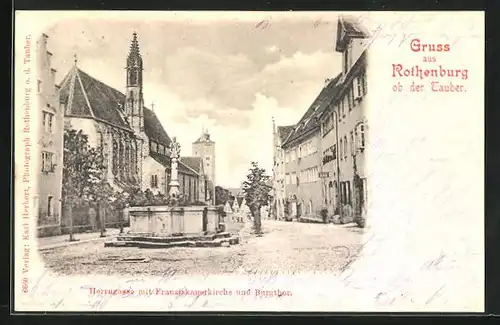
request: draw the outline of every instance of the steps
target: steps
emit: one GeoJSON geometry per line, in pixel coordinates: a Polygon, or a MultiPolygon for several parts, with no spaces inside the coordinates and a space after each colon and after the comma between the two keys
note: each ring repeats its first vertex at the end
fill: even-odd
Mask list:
{"type": "Polygon", "coordinates": [[[239,244],[240,238],[236,235],[232,235],[226,232],[216,234],[197,236],[151,236],[136,234],[132,234],[122,235],[104,243],[104,247],[128,247],[151,248],[191,247],[217,247],[234,245],[239,244]]]}

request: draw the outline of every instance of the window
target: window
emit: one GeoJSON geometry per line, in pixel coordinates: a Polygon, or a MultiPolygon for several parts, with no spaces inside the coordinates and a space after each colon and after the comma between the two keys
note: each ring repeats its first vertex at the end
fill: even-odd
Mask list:
{"type": "Polygon", "coordinates": [[[354,130],[354,149],[356,152],[359,146],[358,130],[357,129],[359,128],[355,127],[354,130]]]}
{"type": "Polygon", "coordinates": [[[344,136],[344,158],[347,159],[347,142],[348,144],[347,136],[344,136]]]}
{"type": "Polygon", "coordinates": [[[360,124],[359,127],[360,134],[359,143],[359,149],[362,150],[365,148],[365,139],[364,124],[360,124]]]}
{"type": "Polygon", "coordinates": [[[343,139],[340,139],[340,153],[339,151],[340,155],[340,158],[342,161],[343,157],[343,139]]]}
{"type": "Polygon", "coordinates": [[[208,160],[206,161],[210,160],[210,157],[205,157],[205,160],[208,160]]]}
{"type": "Polygon", "coordinates": [[[151,142],[151,150],[154,152],[158,152],[158,144],[156,142],[152,141],[151,142]]]}
{"type": "Polygon", "coordinates": [[[347,202],[348,204],[352,204],[351,197],[351,190],[350,181],[348,181],[346,182],[347,190],[347,202]]]}
{"type": "Polygon", "coordinates": [[[163,154],[164,154],[164,146],[160,144],[158,146],[158,153],[163,154]]]}
{"type": "Polygon", "coordinates": [[[347,91],[348,103],[348,107],[349,111],[351,111],[353,106],[353,96],[351,96],[352,94],[352,89],[349,89],[348,93],[347,91]]]}
{"type": "Polygon", "coordinates": [[[355,155],[355,150],[354,135],[352,130],[350,133],[350,143],[351,155],[355,155]]]}
{"type": "Polygon", "coordinates": [[[344,105],[342,114],[344,118],[346,115],[346,110],[348,109],[349,103],[349,99],[348,101],[349,94],[347,93],[343,98],[343,105],[344,105]]]}
{"type": "Polygon", "coordinates": [[[356,92],[356,98],[360,98],[363,94],[363,84],[362,86],[363,81],[362,77],[357,77],[359,78],[356,78],[355,88],[356,92]]]}
{"type": "Polygon", "coordinates": [[[158,176],[156,175],[151,175],[151,188],[157,188],[158,186],[158,176]]]}
{"type": "Polygon", "coordinates": [[[42,154],[42,171],[45,172],[54,172],[54,166],[53,162],[54,154],[50,152],[43,151],[42,154]]]}
{"type": "Polygon", "coordinates": [[[354,108],[355,104],[354,89],[352,88],[350,88],[349,93],[349,101],[350,99],[349,109],[352,110],[354,108]]]}
{"type": "Polygon", "coordinates": [[[347,72],[349,68],[348,66],[349,64],[349,48],[347,47],[343,54],[343,59],[344,73],[348,73],[347,72]]]}
{"type": "Polygon", "coordinates": [[[48,196],[47,207],[47,213],[49,217],[53,216],[54,213],[53,198],[54,200],[53,196],[48,196]]]}
{"type": "Polygon", "coordinates": [[[52,129],[54,118],[54,114],[49,112],[43,111],[42,115],[43,113],[42,119],[44,131],[48,133],[52,133],[52,129]]]}
{"type": "Polygon", "coordinates": [[[291,183],[290,180],[290,174],[287,173],[285,176],[285,184],[287,185],[291,183]]]}
{"type": "Polygon", "coordinates": [[[41,91],[41,83],[43,83],[39,80],[37,80],[37,92],[40,93],[41,91]]]}
{"type": "Polygon", "coordinates": [[[365,95],[367,94],[367,81],[366,76],[367,75],[363,74],[362,79],[362,94],[365,95]]]}

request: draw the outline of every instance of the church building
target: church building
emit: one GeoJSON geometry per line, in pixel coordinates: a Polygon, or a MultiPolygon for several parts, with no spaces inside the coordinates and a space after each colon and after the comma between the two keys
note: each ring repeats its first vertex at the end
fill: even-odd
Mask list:
{"type": "MultiPolygon", "coordinates": [[[[125,93],[107,85],[78,68],[76,60],[74,66],[61,83],[61,98],[66,102],[65,119],[65,127],[83,131],[88,137],[90,145],[100,148],[105,158],[106,178],[112,187],[119,191],[129,192],[139,188],[144,191],[148,189],[155,193],[168,194],[170,178],[170,148],[171,140],[155,113],[144,105],[143,86],[143,62],[136,33],[134,33],[126,63],[125,93]]],[[[181,157],[178,166],[179,181],[181,185],[180,191],[189,202],[206,202],[205,178],[202,161],[194,162],[189,159],[181,157]]]]}

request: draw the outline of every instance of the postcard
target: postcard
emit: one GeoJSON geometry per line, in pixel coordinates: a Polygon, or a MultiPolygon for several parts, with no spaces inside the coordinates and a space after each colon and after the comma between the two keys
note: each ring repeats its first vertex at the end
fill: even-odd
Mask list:
{"type": "Polygon", "coordinates": [[[19,11],[15,13],[14,118],[15,127],[14,312],[325,312],[484,312],[484,12],[293,12],[43,11],[19,11]]]}

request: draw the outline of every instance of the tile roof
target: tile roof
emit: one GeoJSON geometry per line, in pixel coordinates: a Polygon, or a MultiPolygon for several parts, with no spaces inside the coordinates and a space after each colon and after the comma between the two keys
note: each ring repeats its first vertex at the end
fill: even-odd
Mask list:
{"type": "Polygon", "coordinates": [[[282,144],[283,147],[289,146],[296,141],[304,138],[308,134],[320,126],[319,118],[328,106],[332,98],[335,97],[338,90],[338,84],[343,74],[339,74],[333,79],[329,80],[326,86],[321,91],[315,100],[300,120],[295,126],[293,130],[282,144]]]}
{"type": "MultiPolygon", "coordinates": [[[[153,152],[150,152],[150,156],[155,160],[161,164],[167,169],[171,169],[171,159],[167,156],[153,152]]],[[[190,175],[195,176],[199,176],[199,173],[194,170],[187,165],[181,160],[182,161],[178,161],[178,172],[182,174],[190,175]]]]}
{"type": "Polygon", "coordinates": [[[144,130],[147,136],[151,139],[167,147],[170,146],[171,140],[154,112],[148,108],[144,107],[144,130]]]}
{"type": "Polygon", "coordinates": [[[192,143],[213,143],[215,142],[210,139],[210,135],[208,131],[209,130],[205,130],[201,133],[203,134],[194,142],[192,143]]]}
{"type": "Polygon", "coordinates": [[[151,157],[158,162],[168,169],[172,168],[171,167],[171,161],[169,157],[155,152],[153,152],[151,150],[150,155],[151,157]]]}
{"type": "Polygon", "coordinates": [[[178,169],[179,173],[195,176],[199,176],[199,174],[192,169],[181,161],[179,161],[178,164],[178,169]]]}
{"type": "Polygon", "coordinates": [[[291,126],[278,126],[277,129],[278,135],[281,143],[283,143],[291,132],[292,132],[295,126],[293,125],[289,125],[291,126]]]}
{"type": "Polygon", "coordinates": [[[203,172],[202,167],[202,158],[200,157],[181,157],[180,159],[182,163],[193,170],[197,173],[200,174],[203,172]]]}
{"type": "Polygon", "coordinates": [[[337,29],[336,45],[335,50],[339,52],[344,51],[347,44],[347,40],[353,38],[367,38],[369,34],[364,29],[358,22],[356,18],[352,18],[350,17],[348,18],[340,16],[338,20],[337,29]]]}
{"type": "MultiPolygon", "coordinates": [[[[64,78],[60,85],[61,100],[67,103],[67,110],[66,115],[81,117],[88,117],[104,121],[116,126],[132,131],[131,127],[124,114],[123,109],[126,97],[123,93],[107,85],[76,67],[74,67],[64,78]],[[70,104],[69,100],[70,95],[72,95],[72,100],[70,104]]],[[[147,136],[151,139],[166,146],[170,145],[171,140],[154,112],[144,106],[144,130],[147,136]]]]}

